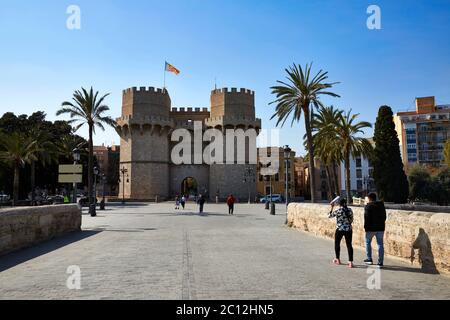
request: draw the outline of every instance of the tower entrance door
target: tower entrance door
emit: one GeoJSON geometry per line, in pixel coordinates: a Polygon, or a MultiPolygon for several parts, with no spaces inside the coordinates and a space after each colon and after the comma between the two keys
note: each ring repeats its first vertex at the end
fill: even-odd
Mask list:
{"type": "Polygon", "coordinates": [[[186,195],[192,197],[196,196],[198,193],[198,184],[195,178],[191,177],[187,177],[182,181],[181,188],[181,193],[182,195],[186,195]]]}

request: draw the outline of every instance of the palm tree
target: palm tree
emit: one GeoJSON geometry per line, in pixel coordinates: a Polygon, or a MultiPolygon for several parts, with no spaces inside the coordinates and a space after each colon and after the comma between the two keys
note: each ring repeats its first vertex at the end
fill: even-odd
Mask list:
{"type": "Polygon", "coordinates": [[[333,127],[337,120],[341,111],[331,106],[329,107],[320,107],[319,112],[314,114],[312,121],[313,141],[315,156],[318,157],[325,166],[327,175],[330,192],[340,195],[340,189],[337,171],[337,164],[343,160],[340,145],[336,140],[331,140],[335,137],[317,135],[317,133],[331,126],[333,127]]]}
{"type": "MultiPolygon", "coordinates": [[[[276,111],[271,119],[278,117],[277,126],[281,123],[282,127],[292,113],[291,127],[295,121],[299,123],[302,113],[304,114],[305,127],[307,139],[307,148],[310,155],[314,155],[314,149],[311,126],[311,122],[313,111],[313,107],[317,108],[323,106],[319,98],[322,94],[334,97],[339,97],[339,95],[325,90],[332,87],[339,82],[329,83],[325,82],[328,77],[328,73],[321,70],[311,79],[311,70],[312,64],[306,64],[305,70],[299,65],[294,65],[285,70],[288,76],[287,77],[288,82],[277,81],[280,85],[271,87],[272,93],[276,95],[276,100],[270,103],[276,103],[276,111]]],[[[310,185],[312,202],[316,202],[315,195],[315,190],[316,186],[315,175],[311,173],[310,185]]],[[[314,167],[314,156],[309,156],[309,163],[310,172],[315,172],[314,167]]]]}
{"type": "Polygon", "coordinates": [[[95,127],[98,127],[104,131],[103,123],[115,127],[115,121],[110,117],[103,114],[110,109],[104,102],[109,93],[98,98],[98,91],[94,93],[92,86],[89,92],[83,88],[74,92],[72,102],[66,101],[62,103],[62,108],[58,110],[56,115],[69,114],[72,119],[69,123],[79,122],[73,131],[76,131],[85,124],[88,124],[89,134],[89,138],[88,142],[89,146],[88,175],[89,209],[91,216],[96,216],[93,189],[93,134],[95,134],[95,127]]]}
{"type": "Polygon", "coordinates": [[[57,148],[59,153],[64,159],[73,161],[73,153],[75,149],[79,150],[80,152],[84,154],[88,154],[88,142],[81,137],[76,135],[64,135],[57,143],[57,148]]]}
{"type": "Polygon", "coordinates": [[[37,127],[29,131],[29,136],[35,140],[35,146],[34,155],[36,160],[32,159],[30,163],[31,165],[31,178],[30,176],[31,184],[31,200],[34,204],[35,194],[35,182],[36,162],[40,162],[44,166],[48,165],[52,163],[57,162],[58,156],[55,145],[51,140],[51,136],[46,132],[37,127]]]}
{"type": "Polygon", "coordinates": [[[13,167],[14,171],[13,190],[13,206],[15,206],[19,199],[19,183],[20,169],[24,167],[26,163],[30,163],[37,160],[36,153],[36,142],[33,138],[20,133],[15,132],[8,135],[4,134],[0,134],[0,161],[13,167]]]}
{"type": "Polygon", "coordinates": [[[369,159],[373,149],[371,143],[365,138],[356,136],[364,133],[363,128],[371,128],[372,126],[369,122],[363,121],[355,123],[356,120],[359,114],[351,114],[351,110],[346,113],[342,111],[338,113],[337,117],[334,122],[319,131],[316,135],[319,144],[332,143],[336,144],[338,140],[341,151],[341,156],[345,163],[346,195],[349,203],[352,203],[350,180],[350,156],[355,157],[361,155],[369,159]]]}

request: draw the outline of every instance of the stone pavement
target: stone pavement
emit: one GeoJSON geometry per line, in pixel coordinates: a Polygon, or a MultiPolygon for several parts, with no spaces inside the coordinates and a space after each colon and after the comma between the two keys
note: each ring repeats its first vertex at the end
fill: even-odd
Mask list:
{"type": "MultiPolygon", "coordinates": [[[[111,205],[107,211],[98,211],[98,217],[92,218],[84,211],[82,232],[72,234],[0,258],[0,299],[450,299],[450,278],[439,275],[423,274],[419,269],[396,259],[385,259],[386,268],[381,270],[381,289],[367,289],[367,279],[373,275],[367,267],[362,265],[363,250],[355,249],[356,269],[332,265],[333,251],[333,242],[284,227],[284,205],[279,205],[276,216],[270,216],[262,205],[237,204],[234,216],[229,216],[225,205],[207,204],[205,216],[198,216],[195,204],[188,204],[186,211],[175,211],[170,203],[158,204],[145,204],[111,205]],[[81,268],[81,290],[69,290],[66,285],[67,267],[75,264],[81,268]]],[[[346,262],[347,252],[343,241],[342,260],[346,262]]]]}

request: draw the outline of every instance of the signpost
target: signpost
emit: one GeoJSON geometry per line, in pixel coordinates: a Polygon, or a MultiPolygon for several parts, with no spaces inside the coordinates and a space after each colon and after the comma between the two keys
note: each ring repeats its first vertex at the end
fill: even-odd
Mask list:
{"type": "MultiPolygon", "coordinates": [[[[58,182],[61,183],[72,183],[73,185],[74,191],[74,195],[76,195],[76,184],[78,183],[82,183],[82,178],[83,166],[80,164],[74,164],[70,165],[59,165],[59,173],[58,182]]],[[[76,202],[76,199],[74,197],[73,202],[76,202]]]]}

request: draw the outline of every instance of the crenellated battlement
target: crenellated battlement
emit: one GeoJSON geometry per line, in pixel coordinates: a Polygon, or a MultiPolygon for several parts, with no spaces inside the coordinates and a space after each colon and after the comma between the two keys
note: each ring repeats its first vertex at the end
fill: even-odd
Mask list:
{"type": "Polygon", "coordinates": [[[224,88],[216,89],[212,90],[211,94],[241,94],[250,95],[254,96],[254,91],[244,88],[240,88],[239,90],[236,88],[226,88],[226,87],[224,88]]]}
{"type": "Polygon", "coordinates": [[[123,90],[123,94],[136,93],[145,93],[162,94],[167,95],[168,93],[167,89],[164,88],[164,89],[152,87],[133,87],[123,90]]]}
{"type": "Polygon", "coordinates": [[[189,107],[172,107],[171,110],[172,113],[202,113],[209,112],[208,108],[202,107],[204,108],[200,108],[196,107],[197,108],[189,107]]]}

